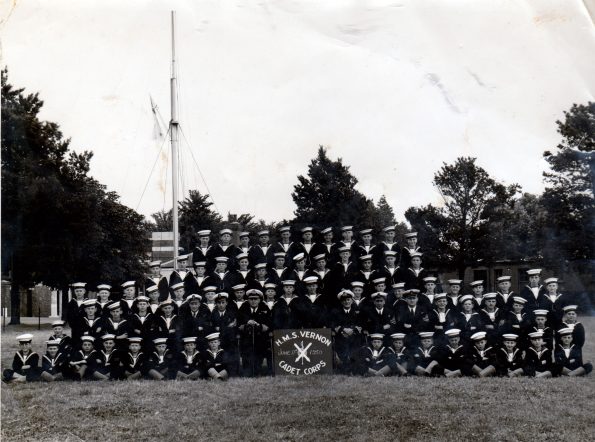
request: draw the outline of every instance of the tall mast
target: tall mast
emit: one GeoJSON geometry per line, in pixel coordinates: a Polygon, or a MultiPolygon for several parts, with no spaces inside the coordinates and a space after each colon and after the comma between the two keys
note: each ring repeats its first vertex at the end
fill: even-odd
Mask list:
{"type": "Polygon", "coordinates": [[[173,230],[173,268],[177,271],[177,264],[179,237],[178,220],[178,130],[179,130],[177,102],[177,84],[176,71],[175,48],[175,11],[171,11],[171,20],[172,60],[170,86],[171,102],[171,117],[170,124],[171,140],[172,162],[172,178],[173,184],[172,188],[173,198],[173,208],[172,212],[173,230]]]}

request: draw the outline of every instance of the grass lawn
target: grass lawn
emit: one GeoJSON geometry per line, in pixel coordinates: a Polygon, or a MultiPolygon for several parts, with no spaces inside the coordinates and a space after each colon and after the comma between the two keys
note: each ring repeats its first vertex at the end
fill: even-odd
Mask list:
{"type": "MultiPolygon", "coordinates": [[[[592,440],[595,433],[595,385],[592,373],[588,378],[561,378],[538,381],[534,379],[448,379],[388,378],[376,379],[335,376],[232,379],[227,383],[199,382],[155,382],[151,381],[35,384],[25,385],[2,385],[2,441],[66,441],[229,440],[242,441],[265,440],[352,440],[371,441],[394,440],[512,440],[531,441],[592,440]]],[[[33,326],[8,327],[2,337],[2,366],[10,366],[16,346],[14,336],[28,330],[35,334],[34,349],[40,352],[49,333],[48,325],[40,332],[33,326]]],[[[595,318],[580,318],[587,330],[587,342],[583,358],[593,361],[595,354],[595,318]]]]}

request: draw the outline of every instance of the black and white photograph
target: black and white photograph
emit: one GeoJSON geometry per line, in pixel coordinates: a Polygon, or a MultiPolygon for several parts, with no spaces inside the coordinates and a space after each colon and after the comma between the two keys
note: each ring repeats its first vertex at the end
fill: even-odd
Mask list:
{"type": "Polygon", "coordinates": [[[595,435],[595,107],[595,0],[229,0],[6,0],[0,4],[1,150],[0,438],[6,442],[85,441],[587,441],[595,435]]]}

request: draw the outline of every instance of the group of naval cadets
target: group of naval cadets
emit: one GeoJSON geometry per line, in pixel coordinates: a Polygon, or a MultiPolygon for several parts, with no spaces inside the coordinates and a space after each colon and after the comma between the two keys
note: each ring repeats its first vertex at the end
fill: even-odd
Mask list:
{"type": "Polygon", "coordinates": [[[448,279],[446,292],[438,276],[422,268],[423,255],[414,232],[404,235],[408,246],[400,247],[395,241],[395,227],[383,228],[384,240],[373,245],[371,228],[359,231],[360,241],[354,241],[352,226],[341,227],[341,241],[333,242],[333,228],[320,230],[321,242],[313,242],[313,228],[301,228],[301,242],[291,242],[291,227],[279,228],[280,241],[272,246],[268,230],[257,232],[258,244],[250,246],[250,233],[241,231],[238,246],[232,244],[232,230],[222,229],[217,244],[209,244],[211,231],[198,231],[199,244],[191,254],[178,257],[178,269],[168,277],[161,276],[161,261],[149,262],[150,277],[123,282],[120,294],[103,282],[89,290],[85,282],[72,283],[73,297],[68,306],[66,320],[52,323],[53,333],[46,342],[46,352],[41,358],[32,349],[32,334],[17,336],[20,349],[15,355],[12,368],[3,371],[4,382],[75,380],[142,379],[226,379],[230,376],[253,376],[272,373],[272,331],[280,329],[330,328],[333,338],[335,373],[371,376],[528,376],[541,377],[586,375],[593,367],[581,357],[586,333],[577,316],[577,310],[558,289],[558,278],[541,279],[541,269],[527,270],[529,282],[518,294],[511,291],[511,276],[497,277],[497,291],[486,293],[484,281],[471,281],[467,287],[459,279],[448,279]],[[67,321],[71,335],[64,333],[67,321]]]}

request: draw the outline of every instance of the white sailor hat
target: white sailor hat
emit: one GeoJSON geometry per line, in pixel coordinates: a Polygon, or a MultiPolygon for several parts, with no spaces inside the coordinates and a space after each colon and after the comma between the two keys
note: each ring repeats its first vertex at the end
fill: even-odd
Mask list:
{"type": "Polygon", "coordinates": [[[101,336],[101,340],[104,341],[111,340],[115,340],[116,336],[115,334],[105,334],[101,336]]]}
{"type": "Polygon", "coordinates": [[[347,289],[344,289],[340,291],[337,296],[339,300],[340,300],[345,297],[349,297],[353,298],[354,296],[353,292],[347,289]]]}
{"type": "Polygon", "coordinates": [[[96,339],[92,336],[88,335],[84,335],[79,339],[83,342],[94,342],[95,340],[96,339]]]}
{"type": "Polygon", "coordinates": [[[278,229],[278,230],[280,233],[285,232],[290,232],[290,226],[283,226],[278,229]]]}
{"type": "Polygon", "coordinates": [[[55,320],[57,321],[53,321],[51,324],[52,327],[61,326],[63,327],[66,324],[65,321],[61,320],[55,320]]]}
{"type": "Polygon", "coordinates": [[[351,231],[353,230],[353,226],[344,226],[339,229],[343,232],[347,231],[351,231]]]}
{"type": "Polygon", "coordinates": [[[326,259],[326,255],[323,253],[322,253],[312,257],[313,261],[317,261],[324,260],[326,259]]]}
{"type": "Polygon", "coordinates": [[[562,308],[565,313],[569,311],[576,311],[578,307],[577,305],[568,305],[562,308]]]}
{"type": "Polygon", "coordinates": [[[376,292],[370,295],[371,300],[372,299],[374,299],[378,297],[387,298],[387,293],[383,292],[376,292]]]}
{"type": "Polygon", "coordinates": [[[437,280],[437,278],[432,276],[428,276],[423,278],[424,283],[429,283],[427,282],[433,283],[431,282],[435,283],[437,280]]]}
{"type": "Polygon", "coordinates": [[[301,229],[301,233],[313,232],[311,231],[313,230],[312,227],[307,226],[309,227],[305,227],[301,229]]]}
{"type": "Polygon", "coordinates": [[[459,279],[449,279],[448,282],[448,284],[452,286],[453,285],[462,285],[462,283],[463,281],[459,279]]]}
{"type": "Polygon", "coordinates": [[[111,311],[121,307],[120,303],[116,301],[114,301],[107,305],[107,309],[111,311]]]}
{"type": "Polygon", "coordinates": [[[143,339],[142,337],[129,337],[128,340],[129,343],[141,343],[143,339]]]}
{"type": "Polygon", "coordinates": [[[250,236],[250,232],[244,231],[243,231],[239,233],[238,237],[240,238],[244,237],[248,237],[250,236]]]}
{"type": "Polygon", "coordinates": [[[560,336],[569,335],[573,333],[573,329],[569,327],[566,327],[559,330],[558,329],[558,333],[560,336]]]}
{"type": "Polygon", "coordinates": [[[249,289],[246,294],[248,299],[249,298],[257,297],[262,298],[263,296],[263,292],[257,289],[249,289]]]}
{"type": "Polygon", "coordinates": [[[359,257],[359,260],[363,262],[364,261],[372,260],[372,258],[373,258],[371,254],[366,254],[359,257]]]}
{"type": "Polygon", "coordinates": [[[547,316],[548,314],[548,310],[544,309],[535,309],[537,310],[533,310],[534,317],[535,316],[547,316]]]}
{"type": "Polygon", "coordinates": [[[385,251],[384,252],[384,256],[387,257],[391,256],[392,257],[396,257],[396,252],[391,250],[387,250],[385,251]]]}
{"type": "Polygon", "coordinates": [[[134,286],[135,286],[135,281],[133,280],[128,280],[130,281],[126,281],[120,285],[124,289],[134,286]]]}
{"type": "Polygon", "coordinates": [[[154,260],[149,262],[149,267],[160,267],[162,263],[162,261],[160,260],[154,260]]]}
{"type": "Polygon", "coordinates": [[[423,339],[432,338],[434,334],[434,332],[428,331],[424,332],[419,332],[418,334],[422,340],[423,339]]]}
{"type": "Polygon", "coordinates": [[[313,284],[317,284],[318,282],[318,277],[314,276],[309,276],[305,278],[304,277],[303,282],[308,285],[313,284]]]}
{"type": "Polygon", "coordinates": [[[532,339],[542,338],[544,334],[543,331],[537,331],[528,334],[529,338],[532,339]]]}
{"type": "Polygon", "coordinates": [[[332,227],[327,227],[323,229],[319,232],[323,235],[326,235],[328,233],[332,233],[333,230],[332,227]]]}
{"type": "Polygon", "coordinates": [[[373,280],[372,281],[373,285],[376,285],[382,283],[386,283],[386,278],[384,277],[380,277],[382,278],[376,278],[373,280]]]}
{"type": "Polygon", "coordinates": [[[392,225],[390,226],[385,227],[382,229],[384,232],[395,231],[395,229],[396,229],[394,225],[392,225]]]}
{"type": "Polygon", "coordinates": [[[211,234],[211,230],[201,230],[197,232],[198,237],[202,237],[209,236],[211,234]]]}
{"type": "Polygon", "coordinates": [[[545,285],[552,283],[558,283],[558,278],[552,277],[544,280],[544,284],[547,284],[545,285]]]}
{"type": "Polygon", "coordinates": [[[262,230],[258,232],[257,233],[258,236],[267,236],[271,233],[268,232],[270,231],[265,229],[263,230],[262,230]]]}
{"type": "Polygon", "coordinates": [[[16,340],[20,343],[22,343],[31,342],[34,336],[32,335],[34,334],[27,333],[16,336],[16,340]]]}
{"type": "Polygon", "coordinates": [[[404,282],[400,282],[392,285],[392,288],[395,289],[403,289],[405,288],[405,284],[404,282]]]}
{"type": "Polygon", "coordinates": [[[434,299],[432,300],[436,301],[440,299],[446,299],[447,295],[446,293],[438,293],[434,295],[434,299]]]}
{"type": "Polygon", "coordinates": [[[484,284],[484,281],[482,280],[474,280],[476,281],[472,281],[469,285],[472,287],[474,287],[479,286],[484,284]]]}
{"type": "Polygon", "coordinates": [[[153,343],[156,345],[166,344],[167,342],[167,338],[161,337],[162,338],[157,338],[153,339],[153,343]]]}
{"type": "Polygon", "coordinates": [[[406,335],[403,333],[394,333],[389,336],[394,340],[404,340],[404,339],[406,335]]]}
{"type": "Polygon", "coordinates": [[[471,335],[470,339],[473,340],[482,340],[486,338],[486,332],[482,331],[478,332],[477,332],[472,335],[471,335]]]}
{"type": "Polygon", "coordinates": [[[511,280],[511,276],[501,276],[496,279],[497,283],[506,282],[512,281],[511,280]]]}
{"type": "Polygon", "coordinates": [[[158,286],[156,285],[152,285],[148,287],[146,287],[145,292],[145,293],[149,294],[154,292],[158,290],[158,286]]]}
{"type": "Polygon", "coordinates": [[[452,329],[447,330],[443,333],[448,337],[452,337],[459,336],[461,332],[461,330],[456,328],[452,328],[452,329]]]}
{"type": "Polygon", "coordinates": [[[150,300],[151,299],[145,296],[139,296],[136,298],[136,302],[149,302],[150,300]]]}
{"type": "Polygon", "coordinates": [[[82,307],[85,308],[98,305],[95,299],[89,299],[82,302],[82,307]]]}
{"type": "Polygon", "coordinates": [[[226,228],[219,230],[219,234],[220,236],[226,234],[232,235],[230,234],[232,234],[232,230],[227,228],[226,228]]]}
{"type": "Polygon", "coordinates": [[[265,289],[271,289],[276,290],[277,286],[275,283],[272,283],[268,282],[270,283],[265,283],[264,286],[265,289]]]}
{"type": "Polygon", "coordinates": [[[183,261],[188,259],[189,254],[183,254],[185,255],[180,255],[177,257],[177,261],[183,261]]]}
{"type": "Polygon", "coordinates": [[[526,272],[529,276],[540,275],[542,271],[542,270],[543,269],[530,269],[526,272]]]}
{"type": "Polygon", "coordinates": [[[72,284],[72,287],[75,289],[80,288],[84,288],[86,287],[86,283],[84,282],[76,282],[72,284]]]}
{"type": "Polygon", "coordinates": [[[215,286],[207,286],[202,289],[203,293],[215,292],[217,289],[217,287],[215,286]]]}
{"type": "Polygon", "coordinates": [[[421,257],[424,255],[420,252],[413,252],[415,253],[411,253],[410,256],[412,258],[419,257],[421,260],[421,257]]]}
{"type": "Polygon", "coordinates": [[[185,301],[185,302],[189,302],[188,303],[194,300],[202,301],[202,297],[198,294],[194,293],[189,295],[188,295],[185,301]]]}
{"type": "Polygon", "coordinates": [[[298,262],[306,258],[304,253],[298,253],[293,258],[293,260],[294,262],[298,262]]]}
{"type": "Polygon", "coordinates": [[[460,297],[459,302],[462,304],[467,301],[469,300],[473,301],[473,299],[474,299],[472,295],[467,294],[460,297]]]}
{"type": "Polygon", "coordinates": [[[194,267],[206,267],[206,261],[194,261],[193,263],[194,267]]]}
{"type": "Polygon", "coordinates": [[[173,307],[173,300],[169,298],[164,300],[159,303],[159,307],[165,307],[169,306],[173,307]]]}
{"type": "Polygon", "coordinates": [[[362,287],[362,288],[364,287],[364,283],[360,281],[352,281],[350,285],[353,287],[362,287]]]}
{"type": "Polygon", "coordinates": [[[238,260],[238,261],[242,259],[248,259],[248,254],[244,252],[243,252],[236,255],[236,260],[238,260]]]}
{"type": "Polygon", "coordinates": [[[61,343],[61,341],[59,340],[54,340],[50,339],[50,340],[45,341],[47,347],[56,346],[54,347],[59,347],[61,343]]]}
{"type": "Polygon", "coordinates": [[[97,290],[99,291],[103,290],[107,290],[107,291],[111,290],[111,285],[107,284],[101,284],[97,285],[97,290]]]}
{"type": "Polygon", "coordinates": [[[196,343],[197,339],[197,337],[183,337],[182,340],[184,344],[189,343],[196,343]]]}
{"type": "Polygon", "coordinates": [[[206,338],[208,341],[215,340],[219,339],[220,335],[221,334],[217,332],[206,335],[206,338]]]}
{"type": "Polygon", "coordinates": [[[363,229],[359,231],[359,234],[362,235],[370,234],[372,233],[372,229],[370,228],[365,228],[367,229],[363,229]]]}
{"type": "Polygon", "coordinates": [[[216,262],[219,263],[227,263],[229,259],[225,256],[217,256],[215,259],[216,262]]]}
{"type": "Polygon", "coordinates": [[[369,336],[371,340],[383,340],[384,338],[384,334],[380,333],[373,333],[369,335],[369,336]]]}
{"type": "Polygon", "coordinates": [[[183,282],[179,282],[170,286],[171,291],[172,290],[176,290],[184,287],[184,283],[183,282]]]}
{"type": "Polygon", "coordinates": [[[412,238],[416,238],[417,236],[417,232],[408,232],[410,233],[405,233],[404,236],[406,239],[412,238]]]}
{"type": "Polygon", "coordinates": [[[243,284],[238,284],[231,287],[233,291],[236,291],[245,290],[246,286],[246,284],[241,283],[243,284]]]}
{"type": "Polygon", "coordinates": [[[341,246],[340,248],[339,246],[338,252],[340,253],[347,252],[351,252],[351,251],[350,247],[346,246],[341,246]]]}
{"type": "Polygon", "coordinates": [[[518,339],[518,335],[516,334],[510,333],[506,333],[508,334],[503,334],[502,337],[503,340],[508,340],[515,341],[518,339]]]}
{"type": "Polygon", "coordinates": [[[283,280],[282,283],[283,286],[294,286],[296,282],[297,281],[293,280],[289,279],[290,280],[283,280]]]}
{"type": "Polygon", "coordinates": [[[275,259],[278,258],[285,258],[286,254],[285,252],[276,252],[274,253],[275,259]]]}
{"type": "Polygon", "coordinates": [[[267,264],[264,262],[262,263],[258,263],[254,265],[254,268],[255,270],[260,269],[266,268],[267,264]]]}
{"type": "Polygon", "coordinates": [[[490,300],[491,299],[496,299],[497,297],[497,293],[491,292],[482,295],[482,299],[490,300]]]}
{"type": "Polygon", "coordinates": [[[523,305],[528,301],[524,298],[519,296],[513,296],[513,303],[515,303],[523,305]]]}

